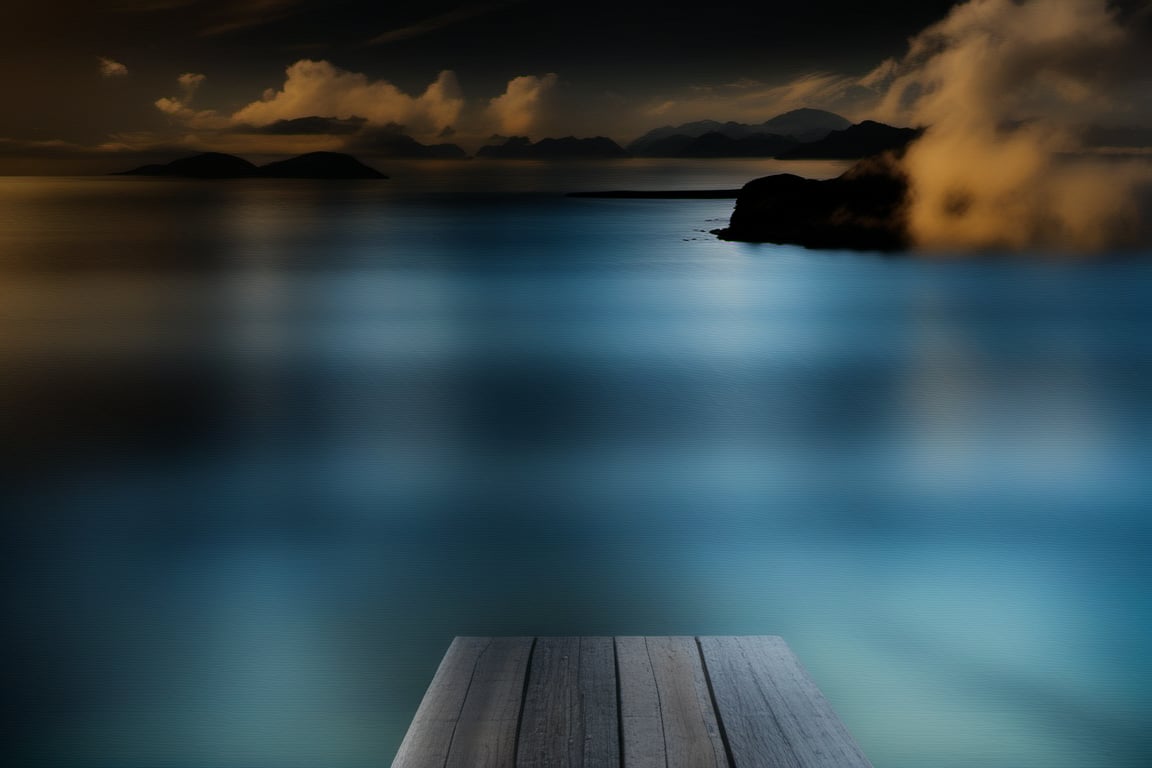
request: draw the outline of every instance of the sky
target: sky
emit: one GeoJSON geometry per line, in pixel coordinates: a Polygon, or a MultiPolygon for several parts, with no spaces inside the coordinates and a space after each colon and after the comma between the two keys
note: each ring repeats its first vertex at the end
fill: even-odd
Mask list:
{"type": "MultiPolygon", "coordinates": [[[[454,142],[472,150],[494,135],[607,135],[623,143],[652,128],[700,119],[760,121],[796,107],[828,108],[854,120],[877,117],[909,125],[921,116],[890,97],[898,64],[909,65],[910,42],[948,16],[955,3],[937,0],[847,0],[782,3],[589,0],[578,4],[517,0],[466,2],[364,2],[360,0],[6,0],[5,23],[0,28],[0,173],[62,167],[122,165],[125,157],[208,150],[265,155],[367,147],[373,132],[401,130],[425,143],[454,142]]],[[[1147,57],[1132,53],[1149,28],[1149,1],[1132,0],[1118,5],[1096,0],[971,0],[979,13],[990,19],[1021,4],[1104,14],[1126,33],[1115,50],[1128,50],[1128,73],[1109,71],[1110,82],[1124,80],[1123,109],[1089,109],[1094,119],[1120,124],[1147,124],[1152,107],[1137,94],[1152,92],[1147,57]]]]}

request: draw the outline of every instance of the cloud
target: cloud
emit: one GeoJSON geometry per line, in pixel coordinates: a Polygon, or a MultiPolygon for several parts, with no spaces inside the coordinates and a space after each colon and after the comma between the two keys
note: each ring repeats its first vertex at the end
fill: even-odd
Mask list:
{"type": "Polygon", "coordinates": [[[1126,241],[1135,235],[1140,221],[1133,202],[1137,185],[1149,179],[1148,165],[1074,155],[1081,149],[1080,130],[1085,123],[1108,120],[1125,109],[1138,45],[1105,0],[970,0],[912,39],[906,56],[875,69],[868,79],[887,88],[879,112],[886,119],[928,125],[924,138],[912,145],[902,163],[913,184],[909,220],[915,242],[928,249],[1009,247],[1095,250],[1126,241]]]}
{"type": "Polygon", "coordinates": [[[231,121],[214,110],[198,110],[191,107],[191,103],[197,91],[206,79],[206,75],[194,73],[183,73],[176,79],[182,93],[178,96],[158,98],[153,104],[156,108],[188,127],[196,129],[220,129],[229,125],[231,121]]]}
{"type": "Polygon", "coordinates": [[[139,13],[143,14],[179,12],[193,16],[190,23],[200,36],[219,36],[268,25],[282,20],[303,10],[307,0],[119,0],[112,6],[112,10],[127,13],[139,13]]]}
{"type": "Polygon", "coordinates": [[[406,26],[387,31],[368,40],[367,45],[379,45],[411,39],[433,33],[441,29],[523,2],[525,0],[505,0],[501,2],[495,2],[463,6],[448,12],[427,18],[406,26]]]}
{"type": "Polygon", "coordinates": [[[493,130],[498,133],[513,135],[529,135],[542,117],[541,113],[546,95],[555,85],[558,79],[556,74],[548,73],[542,77],[532,76],[518,76],[509,81],[503,94],[491,100],[486,111],[494,125],[493,130]]]}
{"type": "Polygon", "coordinates": [[[222,3],[205,28],[199,33],[204,36],[218,36],[267,25],[281,20],[298,12],[303,0],[230,0],[230,2],[222,3]]]}
{"type": "Polygon", "coordinates": [[[206,75],[195,73],[183,73],[177,79],[177,81],[189,99],[202,84],[206,79],[206,75]]]}
{"type": "Polygon", "coordinates": [[[418,96],[408,95],[386,80],[371,80],[366,75],[343,70],[326,61],[300,60],[287,68],[285,81],[280,89],[266,91],[262,99],[244,106],[231,116],[232,123],[265,126],[279,121],[318,116],[343,120],[362,118],[373,124],[401,123],[409,126],[415,134],[437,133],[454,124],[459,119],[464,103],[454,73],[446,70],[418,96]]]}
{"type": "Polygon", "coordinates": [[[102,76],[107,78],[118,77],[122,77],[128,75],[129,71],[126,65],[110,58],[106,57],[98,57],[99,68],[102,76]]]}
{"type": "Polygon", "coordinates": [[[647,130],[654,119],[675,124],[704,119],[731,120],[753,123],[761,122],[787,111],[804,107],[827,109],[857,120],[867,117],[879,98],[876,92],[862,83],[860,77],[826,72],[805,73],[785,83],[769,83],[747,78],[717,86],[697,86],[648,104],[642,111],[649,124],[640,128],[647,130]]]}

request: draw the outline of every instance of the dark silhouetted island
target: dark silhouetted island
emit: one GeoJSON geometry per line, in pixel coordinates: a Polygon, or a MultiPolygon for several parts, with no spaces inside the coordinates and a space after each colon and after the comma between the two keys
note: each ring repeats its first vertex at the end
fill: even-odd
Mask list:
{"type": "Polygon", "coordinates": [[[479,148],[476,157],[500,159],[608,159],[629,157],[629,153],[608,137],[577,138],[572,136],[561,138],[546,138],[534,143],[527,138],[518,136],[508,138],[499,144],[492,144],[479,148]]]}
{"type": "Polygon", "coordinates": [[[728,227],[712,232],[725,240],[802,245],[809,248],[892,251],[906,249],[910,243],[906,214],[908,179],[889,155],[860,161],[841,176],[827,180],[812,180],[789,174],[774,175],[753,180],[741,189],[728,227]]]}
{"type": "Polygon", "coordinates": [[[223,153],[205,153],[172,161],[166,164],[147,165],[118,174],[127,175],[211,179],[261,178],[332,179],[385,179],[389,177],[347,154],[331,152],[313,152],[296,157],[259,166],[241,158],[223,153]]]}
{"type": "Polygon", "coordinates": [[[241,158],[223,153],[210,152],[175,160],[165,164],[149,164],[116,175],[163,176],[190,178],[223,179],[253,177],[259,169],[255,164],[241,158]]]}
{"type": "Polygon", "coordinates": [[[780,159],[856,159],[869,157],[891,151],[899,152],[924,133],[921,129],[893,127],[876,121],[868,120],[831,133],[818,141],[800,144],[780,155],[780,159]]]}
{"type": "Polygon", "coordinates": [[[383,179],[388,177],[347,154],[331,152],[314,152],[260,166],[257,170],[256,176],[266,178],[327,179],[383,179]]]}

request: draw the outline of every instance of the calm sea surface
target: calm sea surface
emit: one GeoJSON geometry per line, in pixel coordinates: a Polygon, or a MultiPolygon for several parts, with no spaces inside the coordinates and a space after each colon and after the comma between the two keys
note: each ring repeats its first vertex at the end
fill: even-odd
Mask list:
{"type": "MultiPolygon", "coordinates": [[[[210,182],[112,178],[0,180],[0,542],[4,764],[28,768],[374,768],[388,764],[446,645],[457,634],[784,634],[879,768],[1146,768],[1152,764],[1152,261],[1146,253],[1077,261],[1038,254],[977,259],[893,257],[723,243],[703,232],[725,221],[731,201],[564,199],[576,189],[730,187],[772,170],[770,162],[686,162],[567,166],[482,162],[386,166],[394,179],[380,183],[210,182]]],[[[800,173],[834,175],[836,165],[799,164],[800,173]]]]}

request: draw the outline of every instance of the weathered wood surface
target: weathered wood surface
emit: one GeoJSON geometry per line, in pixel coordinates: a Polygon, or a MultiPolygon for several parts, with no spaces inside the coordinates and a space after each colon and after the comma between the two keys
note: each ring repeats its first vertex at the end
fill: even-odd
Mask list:
{"type": "Polygon", "coordinates": [[[619,768],[618,720],[615,664],[611,638],[542,638],[536,641],[525,695],[516,765],[525,768],[543,768],[547,766],[576,766],[582,768],[619,768]]]}
{"type": "Polygon", "coordinates": [[[870,764],[787,645],[779,637],[543,637],[539,638],[457,638],[444,657],[393,764],[395,768],[870,768],[870,764]]]}
{"type": "Polygon", "coordinates": [[[727,768],[728,764],[695,638],[690,637],[622,637],[617,640],[625,766],[666,766],[670,768],[727,768]]]}
{"type": "Polygon", "coordinates": [[[527,665],[533,642],[533,638],[461,638],[457,637],[449,648],[417,712],[393,763],[393,768],[422,768],[426,766],[499,767],[512,765],[527,665]]]}
{"type": "Polygon", "coordinates": [[[780,637],[701,637],[700,642],[701,653],[708,670],[718,711],[723,722],[734,762],[738,767],[767,765],[802,768],[870,768],[870,764],[850,734],[785,642],[780,637]]]}

